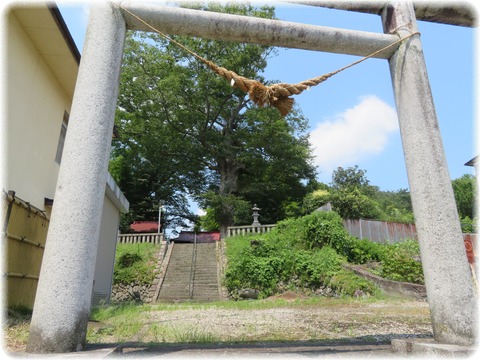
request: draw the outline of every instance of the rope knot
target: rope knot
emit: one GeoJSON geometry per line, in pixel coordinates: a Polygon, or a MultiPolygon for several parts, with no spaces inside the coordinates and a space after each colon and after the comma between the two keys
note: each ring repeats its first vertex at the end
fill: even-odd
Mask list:
{"type": "Polygon", "coordinates": [[[282,94],[282,87],[277,84],[276,85],[268,86],[263,85],[261,82],[255,81],[251,81],[248,91],[249,97],[256,105],[260,107],[267,106],[272,106],[278,109],[282,116],[286,116],[291,110],[293,106],[294,100],[287,95],[282,94]]]}

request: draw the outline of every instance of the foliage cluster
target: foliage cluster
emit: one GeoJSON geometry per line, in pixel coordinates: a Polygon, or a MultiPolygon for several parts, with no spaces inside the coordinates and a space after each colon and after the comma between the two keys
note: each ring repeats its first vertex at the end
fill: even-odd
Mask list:
{"type": "Polygon", "coordinates": [[[277,227],[267,234],[227,238],[227,254],[228,262],[225,283],[232,295],[244,288],[253,288],[259,290],[261,296],[265,297],[286,290],[314,291],[323,287],[330,287],[336,294],[351,296],[358,290],[374,295],[377,290],[371,282],[361,278],[342,268],[342,263],[347,262],[357,264],[373,262],[378,263],[377,274],[387,279],[419,283],[423,283],[423,274],[419,257],[418,241],[410,240],[396,244],[378,244],[365,239],[360,240],[349,235],[343,226],[341,217],[334,212],[315,212],[309,215],[295,219],[288,219],[278,223],[277,227]]]}
{"type": "Polygon", "coordinates": [[[462,232],[465,233],[478,233],[478,217],[476,217],[472,219],[468,216],[466,216],[461,219],[461,224],[462,232]]]}
{"type": "Polygon", "coordinates": [[[136,244],[118,244],[115,256],[115,261],[113,281],[115,285],[121,283],[126,284],[134,283],[141,284],[151,284],[155,277],[155,255],[158,250],[158,245],[147,243],[140,243],[136,244]]]}
{"type": "MultiPolygon", "coordinates": [[[[305,196],[300,211],[297,215],[310,213],[326,203],[330,202],[334,210],[344,219],[357,219],[361,218],[404,223],[414,223],[413,211],[409,192],[406,188],[395,191],[381,191],[378,187],[370,185],[369,181],[366,177],[366,170],[359,169],[357,165],[347,168],[338,167],[332,174],[332,182],[328,185],[318,183],[316,189],[305,196]]],[[[472,175],[466,174],[461,177],[452,181],[452,185],[463,232],[477,232],[477,220],[475,211],[476,195],[476,181],[472,175]]]]}
{"type": "Polygon", "coordinates": [[[469,174],[466,174],[461,177],[452,181],[452,185],[459,216],[461,220],[462,231],[465,233],[474,233],[478,232],[478,218],[476,215],[475,206],[477,199],[477,183],[474,176],[469,174]]]}
{"type": "Polygon", "coordinates": [[[330,201],[334,211],[336,211],[343,219],[372,219],[405,223],[413,223],[414,221],[409,192],[405,189],[401,189],[395,192],[389,191],[380,191],[378,187],[370,185],[369,181],[366,176],[366,170],[359,169],[357,165],[354,167],[344,168],[340,167],[333,171],[330,185],[322,184],[318,184],[318,189],[306,195],[303,201],[303,214],[307,214],[330,201]]]}
{"type": "Polygon", "coordinates": [[[411,282],[409,283],[424,284],[424,279],[422,265],[420,261],[420,252],[418,240],[409,239],[399,243],[383,246],[383,250],[380,267],[376,271],[377,274],[387,279],[398,281],[411,282]]]}
{"type": "Polygon", "coordinates": [[[341,218],[333,212],[326,213],[319,212],[297,219],[290,219],[280,222],[277,227],[269,233],[258,236],[235,237],[227,239],[227,250],[228,266],[226,272],[225,284],[232,294],[243,288],[252,288],[260,290],[260,296],[265,297],[289,289],[301,289],[305,291],[313,291],[322,287],[329,287],[337,294],[353,296],[356,290],[360,290],[373,295],[378,291],[373,284],[342,268],[341,264],[346,261],[346,254],[353,249],[353,239],[349,248],[345,248],[344,241],[350,237],[343,228],[341,218]]]}
{"type": "Polygon", "coordinates": [[[225,223],[230,224],[243,225],[251,223],[252,219],[251,210],[252,206],[249,201],[244,200],[237,196],[231,194],[229,195],[222,196],[213,191],[210,191],[202,196],[201,204],[202,207],[207,209],[205,215],[201,217],[199,222],[200,228],[206,231],[211,231],[218,230],[221,224],[225,223]]]}

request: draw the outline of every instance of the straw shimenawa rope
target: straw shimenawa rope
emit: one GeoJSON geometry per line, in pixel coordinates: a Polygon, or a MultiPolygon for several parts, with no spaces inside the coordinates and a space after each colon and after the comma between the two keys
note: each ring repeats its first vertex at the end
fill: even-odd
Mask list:
{"type": "Polygon", "coordinates": [[[258,106],[272,106],[278,109],[282,116],[286,116],[291,111],[294,101],[290,96],[297,95],[308,89],[321,83],[340,72],[358,64],[400,43],[419,32],[412,33],[396,41],[377,51],[335,71],[294,84],[283,83],[279,83],[267,86],[256,80],[249,79],[223,67],[221,67],[197,54],[183,45],[158,30],[133,13],[118,4],[115,4],[120,8],[127,13],[164,38],[178,46],[191,55],[209,67],[214,72],[220,76],[224,77],[233,86],[249,94],[250,99],[258,106]]]}

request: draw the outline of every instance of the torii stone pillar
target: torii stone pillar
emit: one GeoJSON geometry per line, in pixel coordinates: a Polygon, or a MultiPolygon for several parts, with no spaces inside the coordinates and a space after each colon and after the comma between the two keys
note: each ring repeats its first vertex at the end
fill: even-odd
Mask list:
{"type": "MultiPolygon", "coordinates": [[[[476,338],[477,310],[477,296],[468,263],[449,173],[424,59],[419,34],[406,40],[389,60],[391,74],[411,194],[412,201],[420,247],[427,294],[435,340],[439,342],[461,345],[472,345],[476,338]]],[[[385,33],[397,33],[402,37],[417,31],[414,8],[411,2],[398,1],[387,4],[382,15],[385,33]]]]}
{"type": "Polygon", "coordinates": [[[79,351],[84,348],[89,315],[97,248],[105,190],[111,141],[118,90],[119,78],[126,28],[125,21],[118,9],[105,2],[93,2],[81,61],[55,196],[55,203],[52,214],[34,307],[27,348],[27,352],[44,353],[53,353],[79,351]]]}

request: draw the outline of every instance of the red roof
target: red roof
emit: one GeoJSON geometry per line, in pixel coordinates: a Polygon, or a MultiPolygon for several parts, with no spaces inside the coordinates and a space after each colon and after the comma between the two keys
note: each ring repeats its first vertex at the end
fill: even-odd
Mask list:
{"type": "Polygon", "coordinates": [[[130,229],[134,231],[134,232],[143,233],[157,233],[158,231],[158,222],[154,221],[135,221],[130,225],[130,229]]]}

